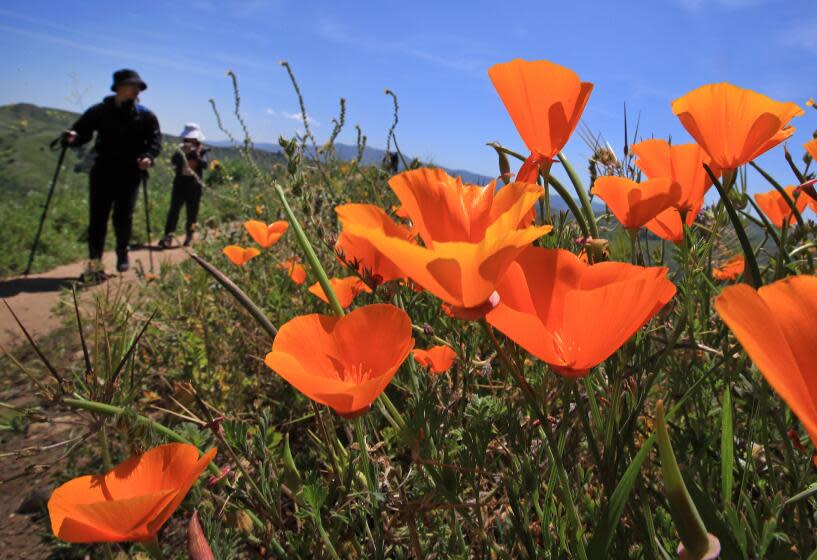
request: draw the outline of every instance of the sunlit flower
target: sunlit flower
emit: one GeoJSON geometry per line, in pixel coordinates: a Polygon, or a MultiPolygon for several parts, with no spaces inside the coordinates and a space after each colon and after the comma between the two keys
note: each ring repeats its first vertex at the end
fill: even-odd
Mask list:
{"type": "Polygon", "coordinates": [[[256,248],[253,247],[247,248],[235,245],[231,245],[224,248],[223,252],[232,263],[238,266],[242,266],[252,259],[259,255],[260,251],[256,248]]]}
{"type": "Polygon", "coordinates": [[[495,65],[488,70],[489,76],[516,127],[518,132],[531,154],[517,174],[517,181],[529,181],[536,178],[540,165],[549,169],[552,160],[565,145],[576,127],[593,89],[593,84],[581,81],[577,74],[566,68],[546,60],[530,61],[515,59],[509,62],[495,65]]]}
{"type": "Polygon", "coordinates": [[[689,133],[708,154],[716,165],[723,170],[732,170],[751,161],[791,136],[795,129],[788,124],[792,118],[803,114],[803,110],[794,103],[777,101],[754,91],[723,82],[701,86],[672,102],[672,110],[689,133]]]}
{"type": "MultiPolygon", "coordinates": [[[[375,278],[381,283],[403,278],[405,275],[399,267],[374,247],[366,237],[350,235],[344,231],[340,234],[335,249],[348,264],[357,265],[358,272],[365,273],[375,278]]],[[[345,228],[346,224],[356,224],[360,226],[382,229],[387,236],[410,241],[412,236],[408,228],[389,219],[385,212],[372,212],[367,205],[351,204],[346,204],[335,207],[340,224],[345,228]]]]}
{"type": "Polygon", "coordinates": [[[772,387],[788,405],[804,426],[813,443],[817,446],[817,363],[814,359],[814,350],[817,346],[817,276],[804,275],[786,278],[755,290],[743,283],[727,287],[715,301],[716,311],[734,334],[756,366],[772,387]]]}
{"type": "Polygon", "coordinates": [[[183,500],[201,473],[217,453],[213,448],[200,457],[198,449],[190,444],[171,443],[153,448],[142,454],[130,458],[103,475],[82,476],[69,481],[54,490],[48,503],[48,508],[53,532],[60,540],[76,543],[143,541],[152,540],[183,500]]]}
{"type": "Polygon", "coordinates": [[[374,400],[381,394],[414,346],[411,322],[407,314],[397,307],[386,304],[375,304],[358,308],[343,317],[314,314],[297,317],[282,326],[274,340],[272,350],[265,358],[265,364],[310,399],[330,407],[343,416],[352,417],[366,412],[374,400]]]}
{"type": "Polygon", "coordinates": [[[296,259],[289,259],[278,264],[277,267],[286,271],[292,281],[298,285],[302,285],[306,279],[306,271],[303,265],[296,259]]]}
{"type": "Polygon", "coordinates": [[[446,345],[436,345],[425,350],[421,349],[416,349],[412,351],[413,359],[420,365],[425,368],[430,372],[436,374],[441,374],[447,372],[452,366],[457,357],[456,352],[450,347],[446,345]]]}
{"type": "Polygon", "coordinates": [[[244,223],[245,229],[256,243],[262,248],[266,249],[277,243],[287,230],[289,226],[288,222],[284,220],[277,221],[268,225],[263,222],[256,220],[249,220],[244,223]]]}
{"type": "Polygon", "coordinates": [[[408,215],[423,245],[407,240],[402,233],[395,233],[396,225],[381,208],[371,205],[344,205],[339,208],[339,215],[354,215],[354,219],[343,220],[343,232],[351,237],[363,238],[413,281],[454,307],[466,309],[480,309],[488,303],[499,279],[516,256],[534,240],[550,231],[552,226],[532,227],[531,209],[542,193],[542,188],[534,184],[512,183],[496,191],[494,182],[486,186],[464,185],[459,178],[451,178],[443,170],[424,168],[401,173],[388,181],[408,215]]]}
{"type": "Polygon", "coordinates": [[[652,139],[632,145],[632,151],[637,157],[635,164],[651,179],[669,177],[680,186],[680,197],[674,205],[658,214],[655,218],[645,223],[645,227],[660,238],[677,243],[683,239],[683,225],[691,226],[704,202],[704,196],[713,183],[702,165],[707,163],[715,175],[720,174],[719,170],[700,146],[694,143],[670,145],[666,140],[652,139]],[[682,215],[686,217],[682,223],[682,215]]]}
{"type": "MultiPolygon", "coordinates": [[[[329,281],[331,286],[337,297],[341,307],[348,308],[357,296],[361,293],[370,293],[371,289],[359,278],[355,276],[341,278],[330,278],[329,281]]],[[[317,282],[309,287],[308,291],[316,296],[326,303],[330,302],[319,282],[317,282]]]]}
{"type": "Polygon", "coordinates": [[[559,374],[569,377],[584,376],[592,368],[612,355],[674,296],[676,288],[667,278],[668,269],[664,267],[642,267],[616,262],[607,262],[591,265],[584,264],[573,254],[564,250],[531,247],[524,251],[509,268],[498,289],[500,296],[499,305],[486,316],[488,322],[530,353],[547,363],[559,374]]]}
{"type": "Polygon", "coordinates": [[[623,177],[611,176],[605,176],[597,178],[592,188],[592,192],[604,201],[625,229],[632,230],[637,230],[666,210],[676,204],[680,196],[681,188],[668,177],[662,177],[638,183],[623,177]]]}
{"type": "Polygon", "coordinates": [[[734,256],[717,268],[713,268],[712,273],[713,278],[720,281],[735,280],[744,272],[745,266],[745,257],[742,253],[734,256]]]}
{"type": "MultiPolygon", "coordinates": [[[[763,212],[773,225],[782,229],[784,222],[788,225],[792,224],[796,219],[789,204],[777,189],[773,189],[765,193],[760,193],[753,195],[758,206],[763,212]]],[[[804,196],[799,193],[795,196],[796,190],[796,186],[787,186],[784,190],[793,202],[796,209],[802,214],[807,204],[808,197],[804,196]]]]}

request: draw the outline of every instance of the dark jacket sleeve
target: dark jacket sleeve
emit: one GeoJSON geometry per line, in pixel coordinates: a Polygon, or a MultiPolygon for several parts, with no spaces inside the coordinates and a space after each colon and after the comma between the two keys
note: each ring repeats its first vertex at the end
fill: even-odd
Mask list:
{"type": "Polygon", "coordinates": [[[98,104],[91,107],[83,113],[77,121],[73,125],[70,129],[77,133],[77,137],[72,146],[80,146],[87,143],[92,139],[94,131],[98,130],[101,105],[98,104]]]}
{"type": "Polygon", "coordinates": [[[162,147],[162,141],[159,123],[157,118],[152,112],[146,115],[145,124],[145,155],[154,161],[161,151],[162,147]]]}

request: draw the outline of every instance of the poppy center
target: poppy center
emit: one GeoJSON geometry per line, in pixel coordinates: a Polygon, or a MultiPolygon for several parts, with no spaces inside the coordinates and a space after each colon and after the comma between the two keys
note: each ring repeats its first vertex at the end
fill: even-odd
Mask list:
{"type": "Polygon", "coordinates": [[[342,372],[339,372],[339,376],[342,381],[359,385],[361,384],[371,377],[372,372],[371,368],[366,366],[362,363],[346,367],[345,367],[342,372]]]}

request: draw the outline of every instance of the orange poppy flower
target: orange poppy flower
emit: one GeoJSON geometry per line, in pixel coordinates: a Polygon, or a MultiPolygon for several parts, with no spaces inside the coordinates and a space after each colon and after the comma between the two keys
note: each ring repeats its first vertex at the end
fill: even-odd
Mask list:
{"type": "Polygon", "coordinates": [[[604,176],[597,178],[592,188],[592,192],[604,201],[625,229],[636,230],[641,227],[661,213],[676,204],[680,198],[681,189],[678,183],[674,183],[670,177],[655,178],[641,183],[637,183],[624,177],[610,176],[604,176]]]}
{"type": "Polygon", "coordinates": [[[437,345],[426,350],[416,349],[412,351],[413,359],[420,365],[435,374],[441,374],[447,372],[452,366],[457,357],[456,353],[453,349],[446,345],[437,345]]]}
{"type": "Polygon", "coordinates": [[[712,274],[713,278],[720,281],[733,280],[737,279],[744,271],[745,267],[745,256],[742,254],[738,254],[731,258],[719,267],[713,269],[712,274]]]}
{"type": "Polygon", "coordinates": [[[265,364],[310,399],[330,407],[343,416],[353,417],[366,412],[374,400],[382,393],[413,347],[411,319],[403,310],[388,304],[374,304],[358,308],[343,317],[314,314],[297,317],[282,326],[273,342],[272,351],[265,357],[265,364]]]}
{"type": "Polygon", "coordinates": [[[754,91],[724,82],[702,86],[673,101],[672,110],[687,131],[708,154],[716,165],[723,170],[732,170],[751,161],[791,136],[795,129],[787,124],[792,118],[804,114],[803,110],[794,103],[777,101],[754,91]]]}
{"type": "Polygon", "coordinates": [[[289,259],[278,264],[277,267],[286,271],[292,281],[298,285],[302,285],[306,279],[306,271],[302,264],[299,263],[297,259],[289,259]]]}
{"type": "MultiPolygon", "coordinates": [[[[795,219],[792,209],[780,193],[775,188],[765,193],[760,193],[753,195],[758,206],[772,223],[779,228],[783,227],[784,222],[788,225],[794,223],[795,219]]],[[[795,196],[796,188],[794,185],[783,188],[793,202],[795,207],[801,214],[804,210],[807,203],[808,197],[798,193],[799,196],[795,196]]]]}
{"type": "Polygon", "coordinates": [[[263,222],[256,220],[249,220],[244,223],[244,227],[255,242],[264,249],[266,249],[277,243],[287,230],[289,226],[288,222],[284,220],[277,221],[268,225],[263,222]]]}
{"type": "Polygon", "coordinates": [[[535,179],[540,164],[549,167],[552,160],[566,144],[577,125],[593,89],[593,84],[581,81],[577,74],[562,66],[545,60],[533,61],[515,59],[509,62],[493,65],[488,71],[489,77],[531,154],[518,173],[518,181],[529,180],[532,175],[535,179]]]}
{"type": "MultiPolygon", "coordinates": [[[[349,307],[356,297],[361,293],[371,293],[371,289],[359,278],[354,276],[343,278],[330,278],[329,281],[337,297],[340,304],[344,309],[349,307]]],[[[309,287],[308,291],[316,296],[326,303],[330,303],[319,282],[317,282],[309,287]]]]}
{"type": "Polygon", "coordinates": [[[814,138],[807,142],[803,146],[804,148],[813,159],[817,160],[817,138],[814,138]]]}
{"type": "Polygon", "coordinates": [[[252,247],[248,248],[244,248],[236,245],[231,245],[224,248],[223,252],[232,263],[238,266],[242,266],[252,259],[259,255],[260,251],[256,248],[252,247]]]}
{"type": "Polygon", "coordinates": [[[715,299],[715,309],[741,344],[758,369],[801,421],[813,443],[817,446],[817,363],[814,359],[814,350],[817,346],[817,276],[802,275],[783,279],[763,287],[756,291],[745,284],[729,286],[715,299]]]}
{"type": "Polygon", "coordinates": [[[720,173],[707,154],[695,143],[671,145],[666,140],[653,139],[632,145],[632,150],[637,156],[636,165],[651,179],[670,176],[674,182],[679,184],[681,192],[678,202],[645,224],[646,228],[661,238],[677,243],[683,239],[683,224],[691,226],[704,202],[705,193],[713,185],[711,180],[703,167],[704,162],[711,167],[716,175],[720,173]],[[685,219],[682,224],[681,214],[685,213],[685,219]]]}
{"type": "Polygon", "coordinates": [[[455,307],[465,309],[480,308],[489,301],[498,281],[514,258],[533,241],[551,230],[551,226],[531,226],[531,210],[543,191],[537,184],[512,183],[495,191],[495,181],[486,186],[464,185],[459,178],[455,179],[440,169],[416,169],[391,177],[389,184],[408,214],[423,244],[417,244],[394,232],[396,224],[377,206],[356,204],[341,206],[338,212],[355,218],[344,220],[344,233],[357,238],[364,238],[387,259],[399,267],[404,274],[436,296],[455,307]]]}
{"type": "MultiPolygon", "coordinates": [[[[400,268],[375,248],[369,240],[364,237],[352,236],[342,231],[335,248],[338,252],[343,254],[344,260],[349,263],[358,265],[358,271],[367,273],[381,282],[386,282],[406,277],[400,268]]],[[[389,219],[385,212],[377,213],[370,212],[366,206],[354,204],[345,204],[334,208],[342,226],[349,224],[355,224],[382,229],[388,236],[410,241],[412,235],[408,228],[389,219]]]]}
{"type": "Polygon", "coordinates": [[[197,448],[190,444],[171,443],[153,448],[142,454],[130,458],[103,475],[82,476],[69,481],[54,490],[48,503],[48,507],[53,534],[61,540],[74,543],[115,542],[139,542],[151,540],[182,502],[195,481],[217,453],[215,447],[200,457],[197,448]]]}
{"type": "Polygon", "coordinates": [[[591,265],[584,264],[570,251],[532,247],[524,251],[510,267],[499,286],[500,304],[486,316],[487,321],[530,353],[547,363],[559,374],[569,377],[584,376],[593,367],[608,358],[661,309],[675,295],[676,287],[667,279],[667,267],[643,267],[617,262],[607,262],[591,265]]]}

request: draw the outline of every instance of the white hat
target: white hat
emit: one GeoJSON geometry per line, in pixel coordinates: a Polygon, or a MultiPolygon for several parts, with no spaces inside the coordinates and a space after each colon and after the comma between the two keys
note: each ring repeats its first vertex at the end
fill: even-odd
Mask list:
{"type": "Polygon", "coordinates": [[[195,123],[187,123],[184,128],[184,129],[180,135],[182,139],[194,139],[202,142],[206,139],[199,125],[195,123]]]}

